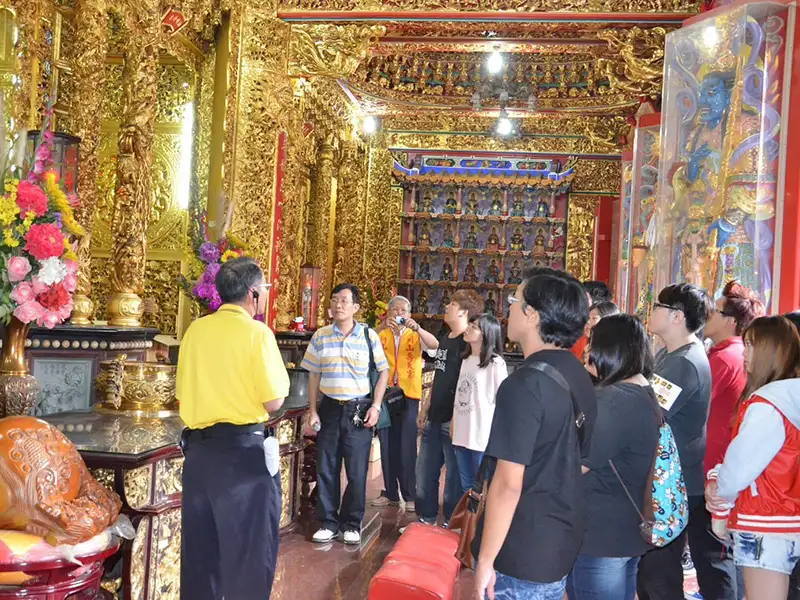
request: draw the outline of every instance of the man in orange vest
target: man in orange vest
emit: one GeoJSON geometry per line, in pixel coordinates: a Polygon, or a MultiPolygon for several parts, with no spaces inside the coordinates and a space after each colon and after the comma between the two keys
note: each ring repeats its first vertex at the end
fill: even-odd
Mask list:
{"type": "Polygon", "coordinates": [[[400,504],[400,494],[407,510],[413,512],[416,493],[416,469],[419,405],[422,394],[422,351],[438,348],[438,341],[434,335],[421,328],[410,316],[411,302],[403,296],[396,296],[389,301],[386,319],[378,334],[389,364],[389,387],[401,388],[403,396],[387,405],[392,426],[378,431],[381,448],[381,458],[384,483],[384,492],[371,504],[378,507],[400,504]]]}

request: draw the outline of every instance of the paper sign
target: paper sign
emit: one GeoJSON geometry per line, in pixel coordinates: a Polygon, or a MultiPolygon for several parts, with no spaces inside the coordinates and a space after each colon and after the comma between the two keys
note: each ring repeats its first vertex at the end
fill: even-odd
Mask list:
{"type": "Polygon", "coordinates": [[[654,373],[650,381],[652,387],[656,395],[658,401],[661,407],[666,410],[670,410],[682,391],[681,387],[654,373]]]}

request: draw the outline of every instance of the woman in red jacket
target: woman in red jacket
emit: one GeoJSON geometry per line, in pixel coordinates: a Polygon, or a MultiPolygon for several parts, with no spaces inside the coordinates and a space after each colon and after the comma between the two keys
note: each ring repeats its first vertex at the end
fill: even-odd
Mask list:
{"type": "Polygon", "coordinates": [[[796,467],[800,459],[800,342],[800,336],[792,323],[783,316],[757,318],[745,333],[745,366],[748,376],[747,386],[738,407],[732,438],[723,462],[710,472],[706,490],[707,504],[718,523],[729,509],[727,528],[733,535],[734,559],[737,566],[743,567],[747,600],[782,600],[787,597],[790,574],[800,558],[800,470],[796,467]]]}

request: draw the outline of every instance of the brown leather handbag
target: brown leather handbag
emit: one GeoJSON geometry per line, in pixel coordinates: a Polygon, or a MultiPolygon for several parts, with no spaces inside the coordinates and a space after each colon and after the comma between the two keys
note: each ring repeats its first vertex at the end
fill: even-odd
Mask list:
{"type": "Polygon", "coordinates": [[[465,493],[456,505],[449,523],[449,530],[460,530],[459,544],[455,554],[464,567],[474,569],[474,559],[470,548],[475,537],[478,523],[485,509],[488,486],[487,472],[490,461],[494,463],[495,459],[484,455],[479,470],[472,488],[465,493]]]}

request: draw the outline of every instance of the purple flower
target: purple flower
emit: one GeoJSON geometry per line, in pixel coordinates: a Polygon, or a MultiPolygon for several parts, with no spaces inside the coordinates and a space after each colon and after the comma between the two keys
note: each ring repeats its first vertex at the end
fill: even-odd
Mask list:
{"type": "Polygon", "coordinates": [[[60,212],[56,212],[55,211],[54,216],[59,227],[63,229],[63,218],[61,213],[60,212]]]}
{"type": "Polygon", "coordinates": [[[200,258],[203,262],[208,263],[214,263],[219,261],[220,257],[220,253],[217,245],[210,242],[205,242],[200,246],[199,253],[200,258]]]}
{"type": "Polygon", "coordinates": [[[207,265],[206,269],[202,276],[201,281],[207,284],[214,284],[217,275],[221,267],[221,264],[215,262],[207,265]]]}
{"type": "Polygon", "coordinates": [[[193,289],[194,295],[201,299],[206,300],[211,300],[216,290],[213,285],[201,282],[196,285],[193,289]]]}
{"type": "Polygon", "coordinates": [[[219,309],[222,304],[221,299],[215,287],[214,286],[212,296],[209,300],[209,310],[215,311],[219,309]]]}

